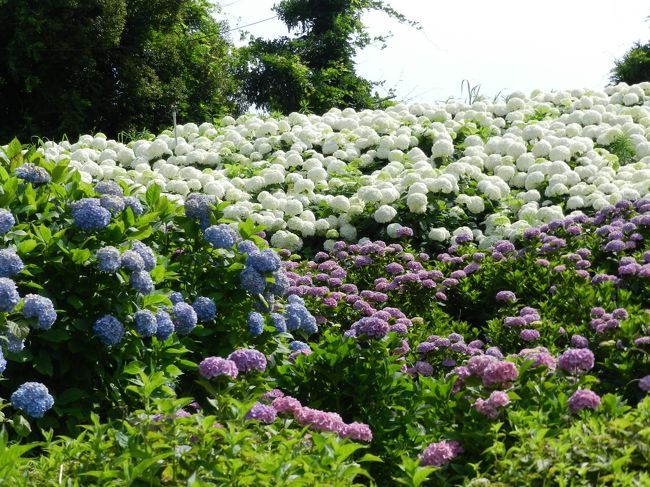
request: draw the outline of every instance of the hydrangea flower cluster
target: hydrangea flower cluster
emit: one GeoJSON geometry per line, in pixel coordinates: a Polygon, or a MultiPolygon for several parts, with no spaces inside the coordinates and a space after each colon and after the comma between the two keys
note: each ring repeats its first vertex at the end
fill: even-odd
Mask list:
{"type": "Polygon", "coordinates": [[[207,379],[210,379],[221,376],[226,376],[235,379],[239,372],[237,365],[234,361],[217,357],[208,357],[199,363],[199,372],[201,376],[207,379]]]}
{"type": "Polygon", "coordinates": [[[10,400],[13,407],[21,410],[30,417],[39,418],[43,417],[46,411],[50,409],[54,404],[54,398],[50,395],[46,386],[37,382],[26,382],[19,387],[11,396],[10,400]]]}
{"type": "Polygon", "coordinates": [[[0,252],[0,277],[4,277],[6,278],[11,277],[19,273],[24,269],[24,265],[22,261],[15,251],[11,249],[2,249],[0,252]]]}
{"type": "Polygon", "coordinates": [[[118,319],[111,315],[105,315],[97,320],[93,326],[93,330],[98,339],[106,346],[112,346],[116,345],[121,341],[124,334],[124,327],[118,319]]]}
{"type": "Polygon", "coordinates": [[[500,413],[501,409],[505,408],[510,402],[508,394],[502,391],[493,391],[486,401],[478,397],[474,404],[474,408],[480,413],[491,419],[496,419],[500,413]]]}
{"type": "Polygon", "coordinates": [[[14,175],[27,183],[32,183],[34,186],[49,183],[51,180],[51,176],[45,168],[36,165],[32,163],[25,163],[15,169],[14,175]]]}
{"type": "Polygon", "coordinates": [[[587,348],[573,348],[567,350],[560,355],[559,360],[559,364],[561,369],[570,374],[577,375],[586,373],[594,367],[595,358],[593,352],[587,348]]]}
{"type": "Polygon", "coordinates": [[[1,207],[0,212],[0,235],[4,235],[10,231],[16,223],[15,219],[12,214],[7,210],[1,207]]]}
{"type": "Polygon", "coordinates": [[[596,409],[600,406],[601,398],[597,394],[590,390],[582,389],[578,389],[568,400],[568,407],[571,414],[575,414],[579,411],[585,409],[596,409]]]}
{"type": "Polygon", "coordinates": [[[463,449],[457,441],[451,441],[443,440],[439,442],[429,444],[420,456],[420,464],[423,466],[431,466],[440,467],[450,462],[463,452],[463,449]]]}
{"type": "Polygon", "coordinates": [[[57,318],[57,314],[52,301],[48,298],[34,294],[29,294],[24,297],[24,303],[22,311],[24,318],[36,318],[38,322],[38,329],[43,330],[47,330],[53,325],[57,318]]]}

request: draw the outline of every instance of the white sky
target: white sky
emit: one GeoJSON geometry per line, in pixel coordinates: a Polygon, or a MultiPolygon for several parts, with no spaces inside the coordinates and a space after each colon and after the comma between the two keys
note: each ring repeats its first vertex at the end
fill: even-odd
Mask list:
{"type": "MultiPolygon", "coordinates": [[[[481,93],[488,96],[520,90],[528,93],[537,87],[546,91],[577,88],[601,88],[606,85],[614,60],[619,57],[637,40],[644,42],[650,40],[650,2],[639,0],[546,0],[538,2],[523,0],[388,0],[393,7],[422,26],[421,31],[402,25],[379,13],[371,13],[363,19],[372,34],[384,34],[389,31],[393,34],[385,50],[370,46],[357,55],[357,73],[373,81],[385,81],[385,87],[395,89],[399,99],[410,101],[434,101],[461,96],[461,81],[467,79],[472,86],[479,85],[481,93]]],[[[220,5],[232,28],[274,16],[271,8],[277,0],[224,0],[220,5]]],[[[244,29],[256,36],[272,38],[288,33],[284,24],[275,19],[244,29]]],[[[232,32],[233,40],[238,41],[238,32],[232,32]]]]}

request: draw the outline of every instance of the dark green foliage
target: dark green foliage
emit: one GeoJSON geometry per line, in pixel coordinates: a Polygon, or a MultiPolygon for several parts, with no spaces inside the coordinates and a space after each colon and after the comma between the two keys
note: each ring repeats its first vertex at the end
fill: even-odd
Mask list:
{"type": "Polygon", "coordinates": [[[624,82],[630,84],[640,83],[646,81],[650,81],[650,42],[643,44],[636,42],[623,56],[622,58],[615,61],[615,66],[612,70],[610,77],[611,83],[617,83],[624,82]]]}
{"type": "Polygon", "coordinates": [[[372,42],[385,42],[385,36],[371,37],[361,21],[362,13],[369,11],[381,11],[402,22],[408,22],[404,17],[381,1],[363,0],[284,0],[274,7],[278,16],[296,36],[291,37],[285,36],[274,40],[254,39],[243,52],[246,97],[249,101],[266,110],[286,113],[294,111],[323,112],[333,107],[378,108],[386,105],[389,98],[383,98],[372,91],[380,84],[364,79],[356,74],[354,57],[357,50],[366,47],[372,42]]]}
{"type": "Polygon", "coordinates": [[[8,140],[15,135],[27,140],[34,132],[49,138],[71,137],[97,129],[115,137],[120,131],[146,128],[159,131],[171,124],[171,105],[177,104],[180,119],[209,120],[216,115],[239,110],[241,103],[233,94],[237,92],[231,69],[231,46],[222,34],[224,26],[210,17],[213,9],[206,0],[114,0],[62,1],[0,0],[0,115],[3,121],[0,131],[0,140],[8,140]]]}

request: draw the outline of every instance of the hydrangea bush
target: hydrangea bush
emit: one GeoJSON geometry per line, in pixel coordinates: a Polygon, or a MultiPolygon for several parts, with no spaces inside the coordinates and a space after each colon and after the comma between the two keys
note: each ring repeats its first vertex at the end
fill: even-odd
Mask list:
{"type": "Polygon", "coordinates": [[[101,136],[82,136],[77,143],[9,144],[0,159],[0,423],[0,467],[6,479],[34,484],[92,478],[93,482],[273,484],[300,478],[304,485],[387,485],[648,484],[647,432],[650,426],[650,224],[648,114],[650,83],[589,91],[514,93],[501,102],[396,105],[384,111],[333,110],[321,116],[223,118],[219,123],[178,126],[178,142],[168,133],[124,145],[101,136]]]}

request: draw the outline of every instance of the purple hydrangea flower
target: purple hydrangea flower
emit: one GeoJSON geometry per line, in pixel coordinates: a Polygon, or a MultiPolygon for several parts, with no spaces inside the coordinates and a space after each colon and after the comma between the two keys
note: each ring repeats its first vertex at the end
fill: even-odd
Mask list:
{"type": "Polygon", "coordinates": [[[250,420],[256,420],[266,424],[270,424],[274,422],[277,416],[277,412],[272,406],[268,406],[261,403],[257,401],[248,412],[245,417],[245,419],[250,420]]]}
{"type": "Polygon", "coordinates": [[[245,373],[253,371],[264,372],[266,368],[267,361],[265,355],[254,349],[239,349],[232,352],[227,358],[235,363],[239,372],[245,373]]]}
{"type": "Polygon", "coordinates": [[[463,452],[463,449],[457,441],[450,441],[445,440],[438,442],[429,444],[420,456],[420,464],[423,466],[431,466],[440,467],[448,463],[458,456],[459,454],[463,452]]]}
{"type": "Polygon", "coordinates": [[[514,292],[505,290],[506,291],[499,291],[496,295],[496,300],[499,302],[515,302],[517,298],[514,292]]]}
{"type": "Polygon", "coordinates": [[[199,363],[199,372],[202,377],[209,379],[220,376],[226,376],[235,379],[239,372],[238,368],[235,362],[231,360],[220,358],[222,357],[208,357],[199,363]]]}
{"type": "Polygon", "coordinates": [[[134,315],[134,319],[136,327],[136,332],[142,337],[151,337],[156,334],[157,328],[157,322],[156,317],[154,313],[148,310],[138,310],[134,315]]]}
{"type": "Polygon", "coordinates": [[[560,357],[559,362],[560,368],[569,373],[574,374],[579,374],[586,373],[594,367],[594,361],[595,359],[592,351],[587,348],[574,348],[566,350],[560,357]]]}
{"type": "Polygon", "coordinates": [[[540,332],[534,329],[523,329],[525,330],[521,330],[520,335],[519,335],[522,340],[526,342],[530,342],[540,339],[540,332]]]}
{"type": "Polygon", "coordinates": [[[571,414],[575,414],[579,411],[588,408],[596,410],[600,406],[601,398],[597,394],[592,391],[584,389],[579,389],[569,398],[567,403],[571,414]]]}

